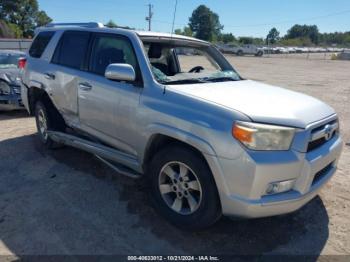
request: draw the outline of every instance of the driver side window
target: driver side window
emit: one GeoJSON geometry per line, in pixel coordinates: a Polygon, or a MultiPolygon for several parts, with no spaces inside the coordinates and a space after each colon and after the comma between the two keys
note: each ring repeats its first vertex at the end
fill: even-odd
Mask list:
{"type": "Polygon", "coordinates": [[[110,35],[97,35],[94,41],[92,51],[90,62],[90,71],[100,75],[104,75],[106,69],[109,64],[118,63],[127,64],[132,65],[137,75],[139,70],[135,53],[131,44],[127,38],[110,35]]]}

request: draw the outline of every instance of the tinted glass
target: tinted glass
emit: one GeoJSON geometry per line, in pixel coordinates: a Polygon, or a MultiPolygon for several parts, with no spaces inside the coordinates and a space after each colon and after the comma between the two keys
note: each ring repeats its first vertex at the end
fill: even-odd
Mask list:
{"type": "Polygon", "coordinates": [[[137,72],[137,62],[135,54],[130,42],[127,39],[113,36],[100,35],[95,38],[91,60],[90,71],[102,75],[104,75],[106,68],[109,64],[116,63],[124,63],[129,64],[134,67],[135,72],[137,72]]]}
{"type": "Polygon", "coordinates": [[[38,35],[34,40],[29,51],[29,54],[31,57],[40,58],[44,51],[46,47],[50,41],[54,34],[54,32],[42,32],[38,34],[38,35]]]}
{"type": "Polygon", "coordinates": [[[85,56],[88,45],[90,33],[86,32],[65,32],[55,52],[53,59],[53,63],[55,63],[73,68],[80,69],[84,61],[85,56]]]}

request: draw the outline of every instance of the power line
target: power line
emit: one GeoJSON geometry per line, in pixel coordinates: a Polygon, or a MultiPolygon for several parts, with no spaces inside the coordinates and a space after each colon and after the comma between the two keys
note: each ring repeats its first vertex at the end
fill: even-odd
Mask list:
{"type": "MultiPolygon", "coordinates": [[[[300,23],[300,21],[304,21],[302,22],[308,21],[317,20],[330,17],[337,16],[345,14],[350,13],[350,10],[347,10],[339,12],[333,13],[332,13],[320,16],[312,17],[308,18],[304,18],[296,20],[287,20],[275,22],[265,23],[260,24],[256,24],[236,25],[224,25],[226,29],[227,28],[234,28],[251,27],[255,27],[272,26],[290,23],[300,23]]],[[[173,23],[166,21],[158,20],[154,20],[154,22],[158,23],[169,24],[171,25],[173,23]]],[[[181,26],[187,26],[187,24],[176,24],[174,25],[181,26]]]]}
{"type": "Polygon", "coordinates": [[[317,20],[330,17],[342,15],[348,13],[350,13],[350,10],[345,10],[347,11],[336,12],[338,13],[332,13],[325,15],[307,18],[295,20],[287,20],[271,23],[258,24],[244,25],[238,25],[234,26],[230,25],[225,25],[225,27],[230,27],[228,28],[235,27],[255,27],[266,26],[270,26],[282,24],[293,23],[297,23],[301,21],[308,21],[317,20]]]}

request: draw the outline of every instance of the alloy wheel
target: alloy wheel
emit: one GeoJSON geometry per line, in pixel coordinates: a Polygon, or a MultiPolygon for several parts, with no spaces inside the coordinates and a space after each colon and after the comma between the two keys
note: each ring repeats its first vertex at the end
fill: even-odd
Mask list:
{"type": "Polygon", "coordinates": [[[196,174],[185,164],[180,162],[174,161],[175,162],[170,162],[164,165],[160,172],[159,177],[159,189],[163,199],[170,209],[182,215],[190,215],[194,213],[199,207],[201,203],[202,199],[202,190],[200,182],[196,174]]]}

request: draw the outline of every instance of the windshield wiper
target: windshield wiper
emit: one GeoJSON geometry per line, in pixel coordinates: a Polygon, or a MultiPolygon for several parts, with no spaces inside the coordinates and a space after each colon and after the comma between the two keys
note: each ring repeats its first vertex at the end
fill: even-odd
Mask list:
{"type": "Polygon", "coordinates": [[[242,79],[239,79],[231,77],[213,77],[211,78],[206,78],[205,81],[216,82],[234,81],[239,81],[242,79]]]}
{"type": "Polygon", "coordinates": [[[193,78],[195,79],[186,79],[170,81],[163,81],[162,84],[168,84],[173,85],[180,84],[184,84],[201,83],[207,83],[207,81],[203,79],[197,79],[193,78]]]}

